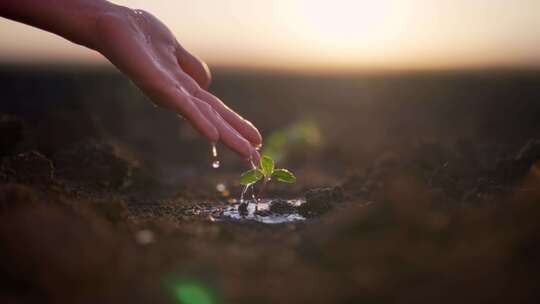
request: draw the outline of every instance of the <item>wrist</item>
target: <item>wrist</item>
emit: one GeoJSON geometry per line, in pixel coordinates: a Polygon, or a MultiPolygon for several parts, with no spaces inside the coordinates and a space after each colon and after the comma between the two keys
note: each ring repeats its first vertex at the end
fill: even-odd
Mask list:
{"type": "Polygon", "coordinates": [[[0,0],[0,16],[30,25],[56,34],[78,44],[92,48],[98,38],[96,32],[96,25],[101,17],[106,14],[118,11],[120,7],[105,0],[57,0],[53,1],[31,0],[0,0]]]}
{"type": "Polygon", "coordinates": [[[96,1],[88,5],[77,9],[78,13],[77,22],[80,24],[77,26],[78,30],[75,37],[71,38],[67,37],[69,40],[97,51],[100,51],[100,42],[103,38],[102,34],[103,34],[104,23],[113,18],[121,19],[125,14],[124,12],[127,8],[105,1],[96,1]]]}
{"type": "Polygon", "coordinates": [[[89,26],[84,42],[81,44],[100,53],[106,57],[108,52],[107,47],[110,43],[109,40],[118,38],[117,34],[124,31],[127,29],[133,29],[136,11],[130,8],[106,2],[105,6],[95,9],[89,14],[87,18],[89,26]]]}

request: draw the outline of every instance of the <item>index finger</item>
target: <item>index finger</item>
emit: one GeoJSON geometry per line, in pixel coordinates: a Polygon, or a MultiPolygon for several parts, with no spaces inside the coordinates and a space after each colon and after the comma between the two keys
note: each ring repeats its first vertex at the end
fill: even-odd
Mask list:
{"type": "Polygon", "coordinates": [[[249,121],[245,119],[222,102],[219,98],[208,92],[201,89],[195,92],[194,96],[206,102],[214,108],[228,124],[229,124],[237,131],[254,146],[258,147],[262,145],[262,136],[254,125],[249,121]]]}

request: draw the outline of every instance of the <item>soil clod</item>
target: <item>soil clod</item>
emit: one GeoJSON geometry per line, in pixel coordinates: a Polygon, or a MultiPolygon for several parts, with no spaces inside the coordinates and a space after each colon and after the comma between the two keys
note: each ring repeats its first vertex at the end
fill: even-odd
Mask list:
{"type": "Polygon", "coordinates": [[[53,181],[54,175],[54,168],[52,162],[39,152],[35,151],[31,151],[26,153],[22,153],[17,155],[5,158],[0,165],[0,177],[6,182],[16,182],[26,184],[49,184],[53,181]]]}
{"type": "Polygon", "coordinates": [[[238,207],[238,212],[241,214],[239,215],[246,216],[248,213],[248,204],[246,203],[241,203],[238,207]]]}
{"type": "Polygon", "coordinates": [[[326,213],[334,207],[333,204],[342,202],[344,199],[344,195],[342,187],[330,187],[328,188],[318,188],[307,191],[305,195],[306,199],[306,203],[299,207],[299,211],[303,216],[310,217],[317,216],[326,213]]]}
{"type": "Polygon", "coordinates": [[[132,170],[130,163],[119,155],[113,146],[107,143],[90,140],[75,144],[55,154],[53,158],[54,163],[57,169],[57,176],[60,178],[85,184],[106,187],[118,187],[122,185],[129,176],[132,170]]]}
{"type": "Polygon", "coordinates": [[[280,214],[291,213],[296,211],[296,208],[285,200],[281,199],[276,199],[276,200],[271,201],[269,210],[274,213],[280,214]]]}

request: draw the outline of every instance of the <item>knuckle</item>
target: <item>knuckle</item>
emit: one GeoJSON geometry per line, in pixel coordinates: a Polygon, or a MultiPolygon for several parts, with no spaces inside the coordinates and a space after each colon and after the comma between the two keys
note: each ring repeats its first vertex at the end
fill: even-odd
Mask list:
{"type": "Polygon", "coordinates": [[[204,102],[198,101],[198,105],[202,112],[203,111],[205,113],[212,114],[216,114],[211,106],[204,102]]]}
{"type": "Polygon", "coordinates": [[[188,93],[193,96],[198,96],[198,94],[200,94],[201,87],[190,77],[186,75],[182,75],[181,77],[181,81],[183,89],[188,93]]]}

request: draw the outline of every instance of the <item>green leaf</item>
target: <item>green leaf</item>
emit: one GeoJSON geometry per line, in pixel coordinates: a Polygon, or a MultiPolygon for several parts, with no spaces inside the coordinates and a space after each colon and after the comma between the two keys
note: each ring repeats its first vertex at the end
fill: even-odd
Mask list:
{"type": "Polygon", "coordinates": [[[240,177],[240,184],[245,185],[253,184],[254,183],[260,180],[263,176],[263,174],[261,170],[257,169],[251,169],[251,170],[244,172],[240,177]]]}
{"type": "Polygon", "coordinates": [[[293,173],[286,169],[276,169],[273,173],[273,175],[278,181],[288,183],[294,183],[296,180],[296,178],[293,173]]]}
{"type": "Polygon", "coordinates": [[[261,158],[261,164],[260,164],[262,172],[266,178],[270,178],[272,175],[274,171],[274,163],[273,159],[268,156],[264,155],[261,158]]]}

